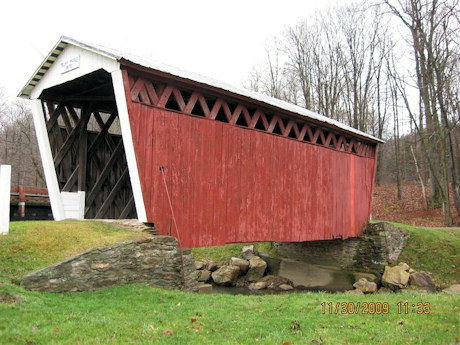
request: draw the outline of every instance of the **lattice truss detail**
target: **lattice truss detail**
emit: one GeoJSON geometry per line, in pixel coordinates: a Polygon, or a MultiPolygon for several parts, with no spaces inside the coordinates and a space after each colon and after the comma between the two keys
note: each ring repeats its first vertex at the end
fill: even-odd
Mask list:
{"type": "Polygon", "coordinates": [[[95,102],[85,102],[78,105],[64,102],[42,101],[45,117],[47,130],[60,190],[66,192],[85,191],[85,218],[89,219],[100,218],[135,218],[136,214],[133,196],[116,107],[112,101],[99,104],[95,102]]]}
{"type": "Polygon", "coordinates": [[[184,114],[199,116],[218,121],[282,136],[344,152],[366,157],[375,157],[375,144],[363,141],[346,134],[334,131],[330,128],[298,119],[289,118],[283,115],[269,112],[258,107],[208,95],[202,92],[187,90],[173,85],[153,81],[140,77],[129,75],[130,91],[131,100],[151,106],[180,112],[184,114]]]}

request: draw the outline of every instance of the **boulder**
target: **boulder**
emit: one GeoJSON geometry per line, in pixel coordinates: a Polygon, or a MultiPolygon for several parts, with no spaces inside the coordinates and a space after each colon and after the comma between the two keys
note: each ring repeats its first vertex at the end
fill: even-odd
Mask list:
{"type": "Polygon", "coordinates": [[[406,287],[408,283],[410,274],[409,274],[404,266],[399,265],[393,267],[385,266],[385,270],[382,279],[382,285],[389,288],[393,290],[401,289],[406,287]]]}
{"type": "Polygon", "coordinates": [[[247,261],[247,260],[235,257],[232,257],[230,261],[230,265],[237,266],[239,267],[242,273],[242,274],[246,274],[249,269],[249,261],[247,261]]]}
{"type": "Polygon", "coordinates": [[[373,293],[377,292],[377,284],[374,282],[370,282],[365,278],[361,278],[361,279],[353,284],[353,287],[357,290],[359,290],[363,292],[364,293],[373,293]]]}
{"type": "Polygon", "coordinates": [[[460,296],[460,284],[455,284],[445,289],[444,288],[443,292],[453,294],[459,294],[460,296]]]}
{"type": "Polygon", "coordinates": [[[204,262],[200,261],[195,261],[195,266],[196,270],[200,270],[204,269],[206,265],[205,264],[204,262]]]}
{"type": "Polygon", "coordinates": [[[211,278],[211,272],[209,270],[205,269],[198,271],[198,282],[208,282],[211,278]]]}
{"type": "Polygon", "coordinates": [[[410,274],[409,270],[410,272],[410,268],[408,264],[403,262],[401,262],[397,265],[399,266],[405,271],[409,272],[410,274]]]}
{"type": "Polygon", "coordinates": [[[254,256],[256,255],[255,250],[253,245],[249,245],[251,246],[244,246],[242,249],[242,256],[245,260],[249,260],[254,256]]]}
{"type": "Polygon", "coordinates": [[[249,289],[252,290],[261,290],[267,288],[268,284],[268,283],[263,281],[259,281],[259,282],[252,283],[249,285],[249,289]]]}
{"type": "Polygon", "coordinates": [[[222,266],[211,274],[213,280],[216,284],[221,285],[233,285],[236,278],[240,275],[241,271],[239,267],[237,266],[222,266]]]}
{"type": "Polygon", "coordinates": [[[267,266],[266,262],[259,257],[257,256],[253,256],[249,261],[249,267],[250,267],[246,275],[246,280],[249,281],[257,281],[261,279],[264,275],[267,266]]]}
{"type": "Polygon", "coordinates": [[[221,263],[213,261],[209,261],[207,264],[207,269],[212,272],[218,270],[222,265],[221,263]]]}
{"type": "Polygon", "coordinates": [[[380,279],[375,275],[371,273],[361,272],[353,272],[353,275],[355,279],[355,282],[358,282],[361,278],[365,278],[368,282],[373,282],[377,284],[380,282],[380,279]]]}
{"type": "Polygon", "coordinates": [[[416,286],[424,289],[429,292],[435,292],[436,290],[435,282],[431,273],[423,272],[425,271],[422,271],[411,274],[410,275],[409,280],[409,284],[413,286],[416,286]]]}
{"type": "Polygon", "coordinates": [[[275,258],[263,252],[259,251],[258,256],[262,259],[267,263],[267,267],[266,272],[268,274],[274,275],[278,275],[280,269],[281,259],[275,258]]]}
{"type": "Polygon", "coordinates": [[[289,285],[294,285],[292,281],[284,277],[275,275],[267,275],[260,280],[268,283],[268,288],[271,289],[279,290],[280,285],[284,284],[289,285]]]}
{"type": "Polygon", "coordinates": [[[294,289],[291,285],[285,284],[281,284],[280,286],[279,284],[279,289],[285,291],[289,291],[294,289]]]}

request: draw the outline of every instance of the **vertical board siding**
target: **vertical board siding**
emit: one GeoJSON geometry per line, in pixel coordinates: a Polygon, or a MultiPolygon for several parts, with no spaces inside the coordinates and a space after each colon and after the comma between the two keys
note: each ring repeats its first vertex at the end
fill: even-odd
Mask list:
{"type": "Polygon", "coordinates": [[[168,202],[160,167],[165,166],[165,176],[180,233],[181,244],[185,247],[207,246],[238,242],[267,241],[307,241],[354,237],[361,234],[363,226],[369,220],[371,191],[373,182],[374,158],[362,157],[253,130],[241,128],[217,121],[185,115],[175,112],[129,102],[130,121],[133,132],[134,144],[148,220],[154,223],[160,234],[169,234],[177,236],[168,202]]]}

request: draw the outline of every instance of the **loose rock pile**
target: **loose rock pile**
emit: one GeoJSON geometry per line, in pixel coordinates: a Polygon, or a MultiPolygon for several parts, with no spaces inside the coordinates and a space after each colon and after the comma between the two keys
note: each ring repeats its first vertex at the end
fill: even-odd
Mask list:
{"type": "Polygon", "coordinates": [[[381,281],[381,287],[378,289],[379,282],[371,282],[365,277],[361,278],[353,285],[355,289],[354,292],[370,293],[381,292],[396,292],[410,287],[416,289],[426,290],[428,292],[436,292],[436,286],[432,274],[424,271],[417,272],[409,267],[410,266],[402,262],[397,265],[392,267],[386,265],[381,281]]]}
{"type": "Polygon", "coordinates": [[[206,261],[196,261],[195,265],[198,275],[198,282],[203,283],[207,283],[212,282],[217,285],[228,286],[248,287],[251,290],[274,289],[272,290],[287,291],[293,289],[292,282],[288,279],[282,277],[270,275],[264,276],[267,269],[267,264],[258,254],[255,250],[253,245],[242,247],[242,257],[232,257],[228,263],[224,262],[206,261]]]}

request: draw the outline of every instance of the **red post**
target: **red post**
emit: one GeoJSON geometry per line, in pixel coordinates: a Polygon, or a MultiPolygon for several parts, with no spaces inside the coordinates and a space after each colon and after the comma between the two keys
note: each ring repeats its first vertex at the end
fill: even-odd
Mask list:
{"type": "Polygon", "coordinates": [[[21,218],[25,217],[25,194],[23,185],[18,187],[19,197],[18,208],[19,214],[21,218]]]}

